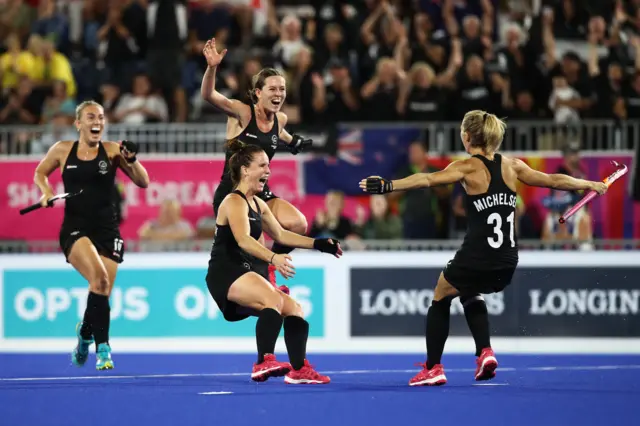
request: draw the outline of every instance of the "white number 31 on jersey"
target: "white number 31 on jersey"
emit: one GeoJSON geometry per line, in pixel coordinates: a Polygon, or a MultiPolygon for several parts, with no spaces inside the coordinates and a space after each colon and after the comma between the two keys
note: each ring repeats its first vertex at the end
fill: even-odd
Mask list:
{"type": "MultiPolygon", "coordinates": [[[[493,213],[488,217],[487,222],[488,224],[493,226],[494,234],[493,238],[488,237],[487,240],[489,244],[492,248],[496,249],[500,248],[503,244],[504,240],[504,236],[502,230],[503,220],[499,213],[493,213]]],[[[511,247],[515,247],[514,230],[514,224],[515,212],[511,212],[507,218],[507,222],[509,223],[509,231],[510,237],[511,247]]]]}

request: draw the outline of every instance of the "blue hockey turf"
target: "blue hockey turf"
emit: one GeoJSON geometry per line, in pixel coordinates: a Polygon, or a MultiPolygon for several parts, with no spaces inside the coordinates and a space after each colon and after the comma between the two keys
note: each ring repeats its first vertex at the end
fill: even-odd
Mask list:
{"type": "Polygon", "coordinates": [[[408,387],[408,380],[419,370],[413,363],[423,361],[419,355],[310,355],[310,361],[318,370],[331,376],[333,383],[326,385],[286,385],[281,378],[258,384],[248,378],[255,356],[245,355],[179,355],[113,354],[116,370],[98,373],[94,368],[95,358],[93,354],[84,368],[72,366],[68,355],[0,354],[0,424],[25,426],[126,425],[144,426],[197,425],[357,426],[388,425],[550,426],[591,425],[608,426],[637,424],[636,406],[640,400],[640,356],[532,356],[498,355],[498,375],[493,381],[477,383],[473,380],[474,356],[445,355],[443,362],[449,383],[441,387],[408,387]]]}

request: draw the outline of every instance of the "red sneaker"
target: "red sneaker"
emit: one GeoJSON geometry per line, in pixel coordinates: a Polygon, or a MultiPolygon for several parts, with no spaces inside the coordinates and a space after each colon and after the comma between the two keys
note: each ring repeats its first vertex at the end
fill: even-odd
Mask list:
{"type": "Polygon", "coordinates": [[[421,371],[409,381],[409,386],[437,386],[446,384],[447,380],[444,371],[443,365],[439,364],[435,365],[431,370],[427,369],[427,364],[420,363],[416,365],[423,366],[423,370],[421,371]]]}
{"type": "Polygon", "coordinates": [[[311,366],[305,358],[303,367],[299,370],[291,370],[285,377],[285,383],[292,384],[326,384],[330,383],[330,378],[322,375],[315,371],[312,365],[311,366]]]}
{"type": "Polygon", "coordinates": [[[477,367],[475,374],[475,380],[478,381],[489,380],[494,378],[496,374],[495,371],[498,365],[493,349],[489,347],[483,349],[480,356],[476,359],[477,367]]]}
{"type": "Polygon", "coordinates": [[[272,377],[281,377],[290,372],[293,369],[289,363],[277,361],[275,355],[271,354],[265,354],[263,363],[258,364],[254,364],[251,376],[252,381],[263,382],[272,377]]]}

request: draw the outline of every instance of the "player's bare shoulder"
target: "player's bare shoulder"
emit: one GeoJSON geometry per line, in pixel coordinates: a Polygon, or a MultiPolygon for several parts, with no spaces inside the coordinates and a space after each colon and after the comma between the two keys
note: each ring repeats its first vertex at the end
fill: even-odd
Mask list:
{"type": "Polygon", "coordinates": [[[288,117],[285,112],[279,111],[276,114],[278,122],[279,128],[279,132],[281,132],[286,126],[288,121],[288,117]]]}
{"type": "Polygon", "coordinates": [[[47,155],[53,159],[61,161],[65,160],[71,151],[75,142],[75,141],[66,140],[57,141],[54,145],[53,144],[50,148],[47,155]]]}

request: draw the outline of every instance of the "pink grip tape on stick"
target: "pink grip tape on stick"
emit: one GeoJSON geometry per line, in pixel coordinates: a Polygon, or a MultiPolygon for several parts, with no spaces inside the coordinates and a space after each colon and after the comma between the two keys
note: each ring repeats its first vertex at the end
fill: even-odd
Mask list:
{"type": "MultiPolygon", "coordinates": [[[[590,190],[585,196],[572,207],[565,212],[560,218],[559,221],[561,224],[567,222],[565,221],[577,212],[577,211],[596,197],[597,193],[596,191],[590,190]]],[[[616,168],[614,172],[602,181],[609,187],[618,179],[626,174],[628,170],[627,166],[619,163],[613,160],[612,163],[616,168]]]]}

